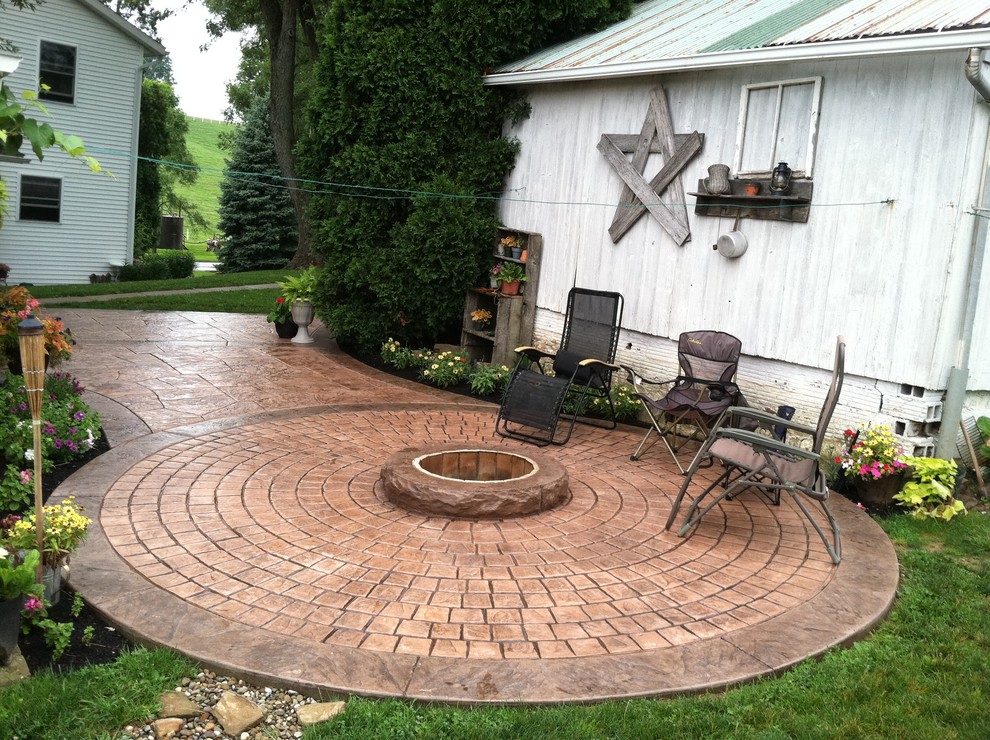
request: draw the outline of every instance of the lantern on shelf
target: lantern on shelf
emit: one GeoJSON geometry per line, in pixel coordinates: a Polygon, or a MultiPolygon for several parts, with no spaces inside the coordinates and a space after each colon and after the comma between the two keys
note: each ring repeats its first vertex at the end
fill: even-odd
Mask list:
{"type": "Polygon", "coordinates": [[[786,162],[779,162],[777,166],[773,171],[771,177],[769,187],[771,193],[777,195],[783,195],[789,192],[791,184],[792,172],[786,162]]]}

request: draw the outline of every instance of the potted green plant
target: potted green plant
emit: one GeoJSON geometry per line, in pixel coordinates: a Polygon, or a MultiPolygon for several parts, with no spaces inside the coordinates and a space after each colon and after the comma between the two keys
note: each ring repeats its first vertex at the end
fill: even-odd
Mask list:
{"type": "Polygon", "coordinates": [[[285,296],[278,296],[275,301],[275,305],[267,316],[268,323],[274,323],[276,331],[278,337],[284,339],[290,339],[296,335],[298,328],[292,319],[291,312],[291,306],[286,300],[285,296]]]}
{"type": "Polygon", "coordinates": [[[521,283],[527,281],[525,270],[521,265],[514,263],[503,263],[497,277],[502,294],[507,295],[518,295],[521,283]]]}
{"type": "Polygon", "coordinates": [[[844,476],[863,504],[882,507],[890,506],[903,485],[908,466],[903,450],[887,425],[880,425],[855,432],[847,429],[844,433],[845,447],[834,460],[841,466],[844,476]]]}
{"type": "Polygon", "coordinates": [[[312,300],[317,288],[319,274],[317,268],[309,267],[297,276],[288,276],[277,284],[283,289],[283,296],[290,306],[292,317],[298,328],[298,333],[290,340],[295,343],[313,343],[313,338],[309,335],[308,326],[313,322],[314,314],[312,300]]]}
{"type": "Polygon", "coordinates": [[[24,607],[26,596],[39,595],[41,588],[36,582],[36,570],[40,560],[39,551],[32,549],[25,552],[18,559],[5,548],[0,547],[0,667],[8,664],[10,656],[16,648],[20,627],[21,612],[24,607]]]}

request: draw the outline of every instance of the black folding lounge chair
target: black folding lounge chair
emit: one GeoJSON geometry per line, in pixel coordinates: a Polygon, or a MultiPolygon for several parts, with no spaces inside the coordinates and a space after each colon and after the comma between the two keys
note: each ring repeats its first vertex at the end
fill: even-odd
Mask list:
{"type": "Polygon", "coordinates": [[[678,359],[681,375],[669,380],[656,380],[643,377],[627,366],[622,366],[627,372],[638,396],[651,419],[651,426],[630,459],[637,460],[660,439],[666,446],[681,473],[686,472],[677,456],[686,442],[698,435],[703,439],[708,436],[711,428],[726,409],[739,403],[740,395],[738,386],[732,382],[737,370],[741,348],[741,340],[729,334],[717,331],[693,331],[680,334],[678,345],[678,359]],[[647,386],[671,386],[661,398],[647,386]],[[691,434],[685,434],[681,425],[692,425],[691,434]]]}
{"type": "Polygon", "coordinates": [[[700,522],[704,515],[726,498],[734,497],[750,488],[772,497],[783,492],[789,494],[820,537],[834,563],[841,561],[841,547],[839,527],[827,504],[829,489],[819,464],[822,445],[840,393],[843,381],[845,344],[841,335],[837,341],[832,379],[815,428],[808,427],[769,413],[750,408],[735,407],[728,409],[693,461],[673,505],[665,526],[668,530],[676,519],[681,502],[699,467],[707,460],[722,462],[726,470],[693,500],[679,533],[682,537],[700,522]],[[813,436],[810,450],[784,443],[773,436],[773,427],[781,427],[789,431],[813,436]],[[819,505],[832,532],[831,542],[816,517],[805,503],[806,497],[819,505]],[[732,427],[738,421],[737,416],[756,422],[767,430],[766,434],[732,427]],[[712,498],[702,505],[711,494],[712,498]]]}
{"type": "Polygon", "coordinates": [[[609,394],[612,373],[620,369],[614,362],[620,329],[624,298],[619,293],[572,287],[569,294],[562,338],[556,355],[530,347],[515,348],[519,358],[502,400],[495,429],[500,435],[543,446],[551,443],[561,445],[569,440],[576,421],[595,423],[610,429],[616,426],[614,408],[609,394]],[[607,408],[607,421],[594,422],[580,417],[589,403],[607,408]],[[570,421],[563,439],[557,439],[557,425],[561,416],[570,421]],[[569,396],[574,402],[574,413],[564,412],[564,405],[569,396]],[[546,363],[551,365],[552,375],[547,372],[546,363]]]}

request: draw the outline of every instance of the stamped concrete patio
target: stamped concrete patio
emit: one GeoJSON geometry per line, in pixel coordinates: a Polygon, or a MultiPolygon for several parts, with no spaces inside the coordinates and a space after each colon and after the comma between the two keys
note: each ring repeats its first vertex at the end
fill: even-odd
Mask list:
{"type": "Polygon", "coordinates": [[[278,339],[260,316],[59,309],[79,343],[70,369],[88,389],[88,401],[101,412],[113,449],[71,477],[55,496],[76,495],[95,519],[90,538],[73,558],[71,584],[127,635],[144,644],[168,646],[227,674],[313,693],[348,693],[470,703],[574,702],[701,691],[769,675],[864,635],[884,617],[894,599],[898,570],[893,547],[875,522],[839,496],[832,505],[843,529],[844,561],[833,567],[817,537],[787,500],[779,508],[745,495],[712,512],[693,536],[683,539],[661,529],[682,477],[657,448],[637,463],[628,458],[643,430],[579,428],[568,446],[544,450],[567,468],[573,498],[561,508],[517,519],[473,521],[418,515],[396,508],[381,495],[378,470],[392,451],[448,441],[523,453],[533,448],[494,435],[494,406],[382,375],[340,353],[322,327],[315,345],[299,346],[278,339]]]}

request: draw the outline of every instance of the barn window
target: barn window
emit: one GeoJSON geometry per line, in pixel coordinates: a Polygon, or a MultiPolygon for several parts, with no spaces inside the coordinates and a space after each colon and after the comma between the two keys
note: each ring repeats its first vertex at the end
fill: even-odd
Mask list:
{"type": "Polygon", "coordinates": [[[742,90],[734,167],[737,176],[769,176],[778,161],[788,162],[796,177],[811,178],[819,115],[822,77],[745,85],[742,90]]]}
{"type": "Polygon", "coordinates": [[[21,178],[20,188],[19,219],[24,220],[55,222],[60,222],[61,194],[61,179],[24,175],[21,178]]]}
{"type": "Polygon", "coordinates": [[[39,78],[42,86],[46,86],[50,89],[42,88],[39,92],[39,97],[43,99],[70,103],[74,102],[74,87],[76,72],[76,47],[45,41],[40,42],[40,55],[39,78]]]}

